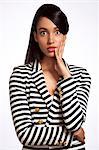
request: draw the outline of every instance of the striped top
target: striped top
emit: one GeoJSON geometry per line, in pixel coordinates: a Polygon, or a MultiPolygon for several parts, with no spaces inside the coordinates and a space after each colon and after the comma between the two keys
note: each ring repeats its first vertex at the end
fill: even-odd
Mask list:
{"type": "Polygon", "coordinates": [[[14,68],[12,73],[10,77],[9,86],[10,102],[12,115],[16,133],[20,141],[23,145],[23,150],[42,149],[47,148],[52,149],[50,148],[59,149],[64,148],[68,150],[75,150],[84,148],[83,144],[73,137],[73,132],[79,129],[85,121],[86,116],[86,112],[89,94],[90,85],[91,83],[91,79],[89,74],[86,69],[72,65],[68,65],[70,71],[72,76],[67,79],[60,78],[57,84],[53,97],[50,94],[47,89],[43,72],[40,63],[36,60],[34,61],[36,62],[20,66],[14,68]]]}

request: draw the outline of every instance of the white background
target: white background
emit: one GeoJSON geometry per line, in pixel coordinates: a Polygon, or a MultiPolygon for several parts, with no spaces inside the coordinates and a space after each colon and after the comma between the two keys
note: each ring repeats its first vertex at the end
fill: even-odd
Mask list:
{"type": "Polygon", "coordinates": [[[99,14],[98,7],[99,1],[93,0],[36,0],[0,0],[0,150],[21,150],[22,146],[18,140],[15,132],[11,115],[10,107],[9,94],[9,78],[11,74],[13,67],[24,64],[25,56],[28,44],[30,31],[31,26],[33,17],[36,11],[41,4],[48,3],[53,3],[59,6],[64,12],[67,15],[70,26],[70,30],[68,34],[65,48],[64,57],[66,61],[70,64],[74,64],[86,68],[90,74],[92,78],[92,82],[89,101],[88,104],[87,115],[85,127],[86,135],[86,150],[99,150],[99,106],[98,83],[98,74],[99,76],[98,67],[99,69],[98,62],[98,42],[99,38],[98,36],[99,30],[98,25],[99,27],[98,12],[99,14]]]}

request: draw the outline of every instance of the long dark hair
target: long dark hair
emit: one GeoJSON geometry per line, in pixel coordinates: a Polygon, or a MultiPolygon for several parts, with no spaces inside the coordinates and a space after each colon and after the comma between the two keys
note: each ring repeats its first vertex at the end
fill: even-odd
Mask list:
{"type": "Polygon", "coordinates": [[[38,44],[34,39],[33,32],[35,31],[36,33],[36,30],[37,24],[40,18],[42,17],[46,17],[52,21],[59,29],[60,32],[65,35],[65,33],[66,35],[69,29],[69,26],[68,21],[66,16],[61,10],[59,7],[53,4],[45,4],[41,6],[37,11],[34,17],[33,22],[31,28],[30,37],[27,51],[25,60],[25,64],[32,62],[36,59],[40,60],[41,59],[43,58],[43,54],[40,49],[38,44]]]}

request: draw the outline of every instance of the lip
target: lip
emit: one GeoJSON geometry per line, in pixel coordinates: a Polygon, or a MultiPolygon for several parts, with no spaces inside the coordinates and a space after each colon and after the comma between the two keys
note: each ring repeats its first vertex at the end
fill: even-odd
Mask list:
{"type": "Polygon", "coordinates": [[[57,47],[49,47],[46,49],[50,52],[54,52],[56,48],[57,47]]]}

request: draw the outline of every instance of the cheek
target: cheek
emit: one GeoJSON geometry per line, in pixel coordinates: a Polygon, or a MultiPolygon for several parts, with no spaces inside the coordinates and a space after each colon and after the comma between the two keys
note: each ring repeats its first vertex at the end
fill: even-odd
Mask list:
{"type": "Polygon", "coordinates": [[[39,48],[40,47],[44,47],[45,43],[45,40],[39,38],[38,41],[39,48]]]}
{"type": "Polygon", "coordinates": [[[57,38],[56,40],[57,46],[60,46],[63,42],[63,38],[57,38]]]}

